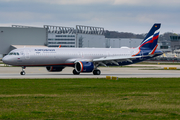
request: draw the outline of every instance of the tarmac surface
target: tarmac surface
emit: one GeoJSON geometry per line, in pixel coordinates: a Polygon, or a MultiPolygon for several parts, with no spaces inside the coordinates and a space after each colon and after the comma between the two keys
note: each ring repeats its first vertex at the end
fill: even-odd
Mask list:
{"type": "Polygon", "coordinates": [[[136,65],[132,65],[125,67],[102,67],[98,68],[101,70],[101,75],[93,75],[93,73],[82,73],[79,75],[73,75],[72,70],[74,69],[70,67],[65,68],[62,72],[48,72],[45,67],[27,67],[25,71],[26,71],[26,75],[20,75],[21,67],[3,67],[1,64],[0,69],[0,79],[7,78],[9,79],[14,78],[22,78],[20,79],[29,78],[104,78],[107,76],[114,76],[120,78],[133,78],[131,77],[140,78],[144,78],[148,77],[157,78],[178,77],[180,77],[180,70],[164,70],[164,67],[177,67],[177,69],[180,69],[180,65],[144,65],[134,64],[136,65]]]}

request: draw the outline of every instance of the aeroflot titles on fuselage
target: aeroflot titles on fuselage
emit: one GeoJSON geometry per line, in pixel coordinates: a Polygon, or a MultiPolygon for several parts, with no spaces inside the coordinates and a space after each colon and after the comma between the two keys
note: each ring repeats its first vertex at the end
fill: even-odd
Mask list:
{"type": "Polygon", "coordinates": [[[55,51],[55,49],[35,49],[35,51],[55,51]]]}

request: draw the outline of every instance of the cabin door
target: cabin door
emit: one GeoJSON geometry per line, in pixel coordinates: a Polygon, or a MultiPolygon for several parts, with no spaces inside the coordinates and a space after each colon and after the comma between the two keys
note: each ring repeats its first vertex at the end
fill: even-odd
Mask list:
{"type": "Polygon", "coordinates": [[[26,50],[24,51],[25,55],[25,59],[30,59],[30,54],[29,50],[26,50]]]}

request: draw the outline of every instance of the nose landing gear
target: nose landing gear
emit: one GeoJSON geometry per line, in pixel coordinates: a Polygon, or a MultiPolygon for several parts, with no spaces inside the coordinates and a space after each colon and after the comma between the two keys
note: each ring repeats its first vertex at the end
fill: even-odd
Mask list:
{"type": "Polygon", "coordinates": [[[22,67],[22,72],[21,70],[20,75],[25,75],[26,73],[25,72],[25,68],[27,67],[23,66],[22,67]]]}

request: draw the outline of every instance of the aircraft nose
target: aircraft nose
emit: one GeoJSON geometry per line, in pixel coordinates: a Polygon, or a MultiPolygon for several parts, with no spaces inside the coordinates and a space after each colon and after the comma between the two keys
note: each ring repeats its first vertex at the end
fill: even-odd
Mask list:
{"type": "Polygon", "coordinates": [[[3,63],[7,62],[6,61],[6,58],[4,56],[2,59],[3,63]]]}
{"type": "Polygon", "coordinates": [[[7,57],[5,57],[2,59],[3,63],[8,64],[10,61],[11,60],[7,57]]]}

